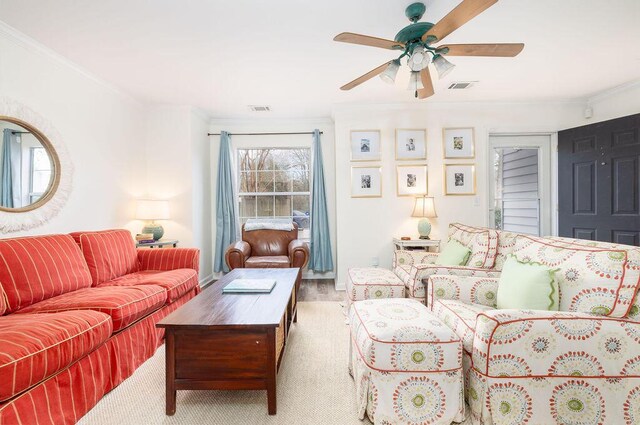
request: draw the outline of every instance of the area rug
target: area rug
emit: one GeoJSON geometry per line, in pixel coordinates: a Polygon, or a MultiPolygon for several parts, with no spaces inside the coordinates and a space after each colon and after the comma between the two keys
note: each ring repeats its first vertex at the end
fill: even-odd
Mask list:
{"type": "Polygon", "coordinates": [[[177,391],[177,410],[174,416],[165,416],[165,352],[163,346],[126,381],[103,398],[79,423],[84,425],[143,424],[216,424],[224,425],[245,424],[329,424],[362,425],[371,422],[358,420],[356,412],[355,385],[348,373],[347,366],[349,347],[349,333],[340,304],[336,302],[299,302],[298,323],[292,327],[278,378],[277,415],[268,416],[266,391],[177,391]]]}

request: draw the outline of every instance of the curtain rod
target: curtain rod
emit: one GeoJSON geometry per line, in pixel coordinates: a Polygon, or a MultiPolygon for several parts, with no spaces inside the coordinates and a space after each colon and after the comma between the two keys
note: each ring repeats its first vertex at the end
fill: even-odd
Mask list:
{"type": "Polygon", "coordinates": [[[27,131],[13,131],[12,129],[12,134],[31,134],[31,132],[27,131]]]}
{"type": "MultiPolygon", "coordinates": [[[[313,132],[276,132],[270,133],[266,132],[268,133],[228,133],[228,135],[233,136],[231,135],[246,136],[255,136],[276,135],[311,135],[315,133],[313,132]]],[[[219,133],[207,133],[208,136],[218,136],[221,134],[219,133]]],[[[321,132],[320,130],[319,134],[323,134],[322,130],[321,132]]]]}

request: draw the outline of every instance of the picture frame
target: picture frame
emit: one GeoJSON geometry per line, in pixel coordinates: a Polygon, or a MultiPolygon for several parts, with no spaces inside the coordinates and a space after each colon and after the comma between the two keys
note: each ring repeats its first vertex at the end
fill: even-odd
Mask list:
{"type": "Polygon", "coordinates": [[[444,164],[444,195],[476,195],[476,175],[475,164],[444,164]]]}
{"type": "Polygon", "coordinates": [[[396,182],[397,196],[411,196],[413,197],[428,194],[428,170],[427,165],[398,165],[396,168],[396,182]]]}
{"type": "Polygon", "coordinates": [[[444,159],[471,159],[475,158],[475,133],[474,128],[443,128],[443,155],[444,159]]]}
{"type": "Polygon", "coordinates": [[[381,139],[379,130],[351,130],[350,137],[351,161],[379,161],[381,158],[380,141],[381,139]]]}
{"type": "Polygon", "coordinates": [[[427,133],[425,129],[396,129],[396,133],[395,156],[396,160],[427,160],[426,147],[427,133]]]}
{"type": "Polygon", "coordinates": [[[382,197],[382,166],[351,166],[351,198],[377,198],[382,197]]]}

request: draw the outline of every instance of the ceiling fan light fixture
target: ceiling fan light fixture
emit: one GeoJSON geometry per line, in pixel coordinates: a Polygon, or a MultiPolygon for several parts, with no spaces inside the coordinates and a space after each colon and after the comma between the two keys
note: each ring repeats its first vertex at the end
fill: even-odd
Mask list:
{"type": "Polygon", "coordinates": [[[394,84],[396,76],[398,72],[400,65],[400,61],[396,59],[390,62],[386,68],[380,76],[383,81],[389,84],[394,84]]]}
{"type": "Polygon", "coordinates": [[[438,74],[439,79],[444,78],[447,74],[451,72],[455,66],[455,65],[450,62],[441,55],[437,53],[434,57],[433,63],[435,67],[438,74]]]}
{"type": "Polygon", "coordinates": [[[413,49],[411,56],[408,59],[407,63],[409,67],[412,71],[420,71],[426,67],[429,63],[429,56],[425,48],[421,46],[418,46],[413,49]]]}
{"type": "Polygon", "coordinates": [[[424,88],[420,74],[420,72],[416,71],[412,71],[410,76],[409,83],[407,90],[412,92],[416,92],[424,88]]]}

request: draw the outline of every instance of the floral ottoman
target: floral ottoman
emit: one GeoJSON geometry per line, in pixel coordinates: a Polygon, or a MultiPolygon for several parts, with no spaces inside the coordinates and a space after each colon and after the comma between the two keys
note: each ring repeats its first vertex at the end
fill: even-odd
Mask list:
{"type": "Polygon", "coordinates": [[[405,284],[390,270],[370,267],[372,268],[351,268],[348,272],[346,287],[347,297],[347,312],[353,302],[361,300],[387,298],[405,298],[405,284]]]}
{"type": "Polygon", "coordinates": [[[357,301],[352,304],[349,313],[351,336],[349,368],[355,380],[359,419],[363,419],[365,413],[374,424],[447,424],[464,421],[465,407],[463,391],[462,343],[459,337],[420,302],[412,299],[382,299],[357,301]]]}

